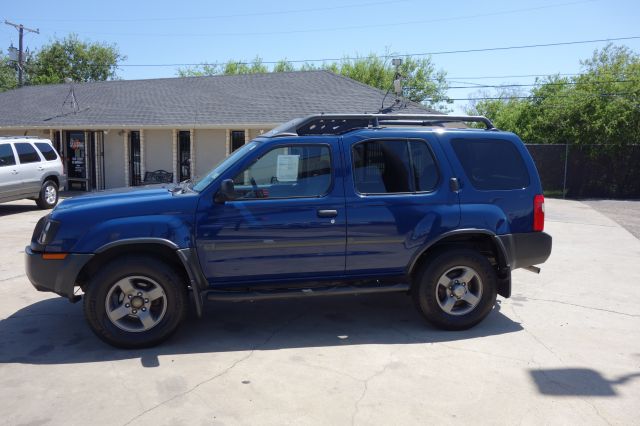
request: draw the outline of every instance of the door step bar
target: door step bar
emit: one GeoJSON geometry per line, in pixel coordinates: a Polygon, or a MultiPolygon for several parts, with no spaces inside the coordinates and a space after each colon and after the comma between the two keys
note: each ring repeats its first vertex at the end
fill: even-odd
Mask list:
{"type": "Polygon", "coordinates": [[[225,301],[232,302],[281,299],[307,297],[333,296],[396,292],[407,292],[410,288],[409,284],[393,284],[391,285],[361,286],[338,286],[322,288],[309,288],[263,291],[248,291],[250,292],[211,290],[204,292],[207,300],[212,301],[225,301]]]}

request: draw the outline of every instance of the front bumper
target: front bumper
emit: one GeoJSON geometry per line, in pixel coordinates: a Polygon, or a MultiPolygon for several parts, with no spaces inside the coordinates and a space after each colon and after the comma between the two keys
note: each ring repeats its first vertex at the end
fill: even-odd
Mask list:
{"type": "Polygon", "coordinates": [[[523,268],[543,263],[549,258],[552,248],[552,236],[543,232],[533,232],[529,233],[519,233],[500,235],[497,236],[504,248],[505,261],[511,270],[519,268],[523,268]]]}
{"type": "Polygon", "coordinates": [[[66,258],[61,260],[45,260],[42,256],[43,253],[34,251],[28,245],[25,249],[25,256],[26,274],[33,286],[40,291],[53,292],[59,295],[72,299],[77,278],[81,270],[93,256],[92,254],[67,254],[66,258]]]}

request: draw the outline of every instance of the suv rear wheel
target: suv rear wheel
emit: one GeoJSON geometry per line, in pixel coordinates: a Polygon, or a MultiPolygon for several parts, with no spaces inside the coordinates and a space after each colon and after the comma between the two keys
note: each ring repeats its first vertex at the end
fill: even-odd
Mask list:
{"type": "Polygon", "coordinates": [[[43,183],[39,196],[36,200],[36,204],[42,209],[49,209],[53,208],[57,204],[59,195],[58,194],[58,187],[56,183],[52,180],[48,180],[43,183]]]}
{"type": "Polygon", "coordinates": [[[419,310],[428,321],[440,328],[448,330],[462,330],[470,328],[480,322],[491,312],[497,298],[496,274],[494,269],[487,259],[476,251],[465,249],[459,249],[452,251],[443,252],[427,262],[417,275],[412,291],[414,302],[419,310]]]}
{"type": "Polygon", "coordinates": [[[85,316],[93,332],[105,342],[121,348],[140,348],[153,346],[165,340],[174,332],[185,317],[188,303],[185,285],[174,269],[152,257],[136,256],[112,260],[101,268],[90,281],[84,299],[84,310],[85,316]]]}

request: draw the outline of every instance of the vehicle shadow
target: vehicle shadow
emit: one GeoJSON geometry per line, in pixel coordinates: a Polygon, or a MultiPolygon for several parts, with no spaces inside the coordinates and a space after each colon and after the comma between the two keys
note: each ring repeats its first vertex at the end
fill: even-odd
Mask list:
{"type": "Polygon", "coordinates": [[[583,368],[564,368],[562,369],[544,369],[530,370],[530,373],[540,393],[545,395],[562,396],[578,396],[611,397],[617,395],[614,385],[621,385],[635,378],[640,378],[640,372],[633,373],[625,375],[614,380],[608,380],[595,370],[583,368]]]}
{"type": "Polygon", "coordinates": [[[18,214],[27,212],[38,211],[44,211],[39,208],[33,201],[32,204],[0,204],[0,217],[18,214]]]}
{"type": "Polygon", "coordinates": [[[159,366],[159,357],[165,355],[260,350],[378,344],[417,344],[452,341],[522,331],[521,325],[500,313],[499,306],[479,325],[470,330],[459,332],[442,331],[427,324],[418,313],[407,296],[402,294],[379,294],[290,300],[235,303],[207,303],[203,319],[190,317],[172,338],[157,347],[143,350],[123,350],[114,348],[102,342],[90,331],[83,318],[81,303],[73,305],[64,299],[54,298],[35,303],[20,310],[0,322],[0,363],[49,364],[71,364],[140,358],[143,367],[159,366]]]}

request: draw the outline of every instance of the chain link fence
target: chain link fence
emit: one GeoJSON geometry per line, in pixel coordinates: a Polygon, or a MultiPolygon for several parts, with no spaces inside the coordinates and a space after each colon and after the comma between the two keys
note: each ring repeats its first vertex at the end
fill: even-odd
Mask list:
{"type": "Polygon", "coordinates": [[[545,194],[549,196],[576,198],[616,198],[621,199],[640,198],[640,145],[630,145],[611,148],[598,145],[544,144],[526,144],[527,148],[534,159],[540,175],[545,194]]]}

